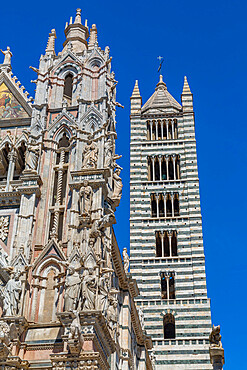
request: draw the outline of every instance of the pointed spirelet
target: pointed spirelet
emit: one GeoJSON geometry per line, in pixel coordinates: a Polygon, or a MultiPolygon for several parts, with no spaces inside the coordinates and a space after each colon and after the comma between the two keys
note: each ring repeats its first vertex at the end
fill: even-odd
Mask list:
{"type": "Polygon", "coordinates": [[[191,92],[187,79],[186,75],[184,78],[183,92],[182,90],[182,93],[181,98],[183,110],[185,112],[193,112],[193,95],[191,92]]]}
{"type": "Polygon", "coordinates": [[[140,94],[138,83],[138,80],[136,80],[135,85],[133,90],[132,95],[130,99],[131,99],[131,115],[138,114],[140,114],[141,110],[142,102],[142,98],[140,94]]]}
{"type": "Polygon", "coordinates": [[[156,86],[156,90],[159,88],[165,88],[166,89],[167,88],[166,85],[163,80],[163,75],[160,74],[159,79],[159,81],[157,85],[156,86]]]}
{"type": "Polygon", "coordinates": [[[56,32],[54,28],[53,30],[52,28],[51,33],[49,33],[49,36],[46,49],[46,54],[51,54],[55,55],[55,46],[56,32]]]}
{"type": "Polygon", "coordinates": [[[188,77],[184,76],[184,81],[183,90],[182,94],[191,94],[191,91],[188,83],[187,78],[188,77]]]}
{"type": "Polygon", "coordinates": [[[93,24],[90,31],[90,36],[89,40],[88,47],[89,50],[94,48],[95,44],[96,46],[98,45],[97,36],[97,29],[96,24],[93,24]]]}

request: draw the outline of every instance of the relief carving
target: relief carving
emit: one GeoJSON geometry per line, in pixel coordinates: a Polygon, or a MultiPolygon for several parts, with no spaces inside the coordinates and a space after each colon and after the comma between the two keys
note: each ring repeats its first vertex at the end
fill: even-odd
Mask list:
{"type": "Polygon", "coordinates": [[[83,153],[82,168],[97,168],[98,154],[98,149],[95,143],[90,143],[92,144],[87,144],[85,148],[83,153]]]}
{"type": "Polygon", "coordinates": [[[1,216],[0,219],[0,239],[4,242],[6,239],[8,235],[9,227],[9,216],[1,216]]]}

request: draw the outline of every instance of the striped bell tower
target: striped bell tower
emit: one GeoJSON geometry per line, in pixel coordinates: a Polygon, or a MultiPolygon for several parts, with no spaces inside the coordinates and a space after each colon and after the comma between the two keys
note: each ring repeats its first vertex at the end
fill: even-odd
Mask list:
{"type": "Polygon", "coordinates": [[[159,81],[152,96],[143,106],[137,80],[131,98],[131,144],[130,167],[130,259],[131,273],[138,283],[140,294],[136,299],[139,309],[143,311],[145,328],[153,340],[156,369],[212,369],[209,353],[209,336],[211,328],[211,318],[210,301],[207,295],[200,200],[194,120],[193,96],[185,76],[180,105],[168,91],[161,75],[159,81]]]}

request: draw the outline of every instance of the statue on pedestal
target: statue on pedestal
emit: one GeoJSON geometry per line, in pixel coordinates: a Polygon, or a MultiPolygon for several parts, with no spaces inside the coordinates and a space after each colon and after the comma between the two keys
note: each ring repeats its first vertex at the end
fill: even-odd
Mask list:
{"type": "Polygon", "coordinates": [[[129,257],[127,252],[127,248],[123,248],[123,257],[124,269],[125,273],[128,273],[129,267],[129,257]]]}
{"type": "Polygon", "coordinates": [[[4,54],[5,58],[4,56],[4,60],[3,64],[10,65],[11,65],[11,58],[13,54],[12,53],[10,50],[10,48],[11,47],[7,46],[7,50],[5,51],[1,50],[1,52],[4,54]]]}
{"type": "Polygon", "coordinates": [[[39,145],[35,143],[35,140],[31,140],[30,144],[29,142],[25,153],[25,171],[35,171],[37,170],[39,155],[39,145]]]}
{"type": "Polygon", "coordinates": [[[84,180],[83,184],[80,189],[79,196],[80,194],[80,212],[81,216],[89,216],[91,212],[92,201],[92,197],[93,193],[92,189],[87,180],[84,180]]]}
{"type": "Polygon", "coordinates": [[[70,327],[70,331],[68,337],[68,345],[69,349],[72,354],[76,354],[82,350],[83,349],[84,339],[82,333],[82,328],[80,323],[80,319],[79,312],[75,310],[73,312],[75,316],[72,322],[70,327]]]}
{"type": "Polygon", "coordinates": [[[82,283],[82,289],[83,301],[83,309],[86,309],[91,310],[95,309],[95,298],[97,286],[97,279],[93,268],[89,268],[88,270],[88,274],[84,276],[82,283]]]}
{"type": "Polygon", "coordinates": [[[110,300],[110,304],[107,310],[107,316],[108,324],[109,328],[112,332],[113,337],[115,337],[115,335],[117,328],[118,317],[117,316],[117,308],[118,302],[116,298],[111,297],[110,300]]]}
{"type": "Polygon", "coordinates": [[[67,268],[67,274],[65,280],[65,284],[64,307],[65,311],[72,311],[78,308],[80,296],[81,286],[81,279],[79,274],[77,270],[71,265],[70,264],[67,268]]]}
{"type": "Polygon", "coordinates": [[[19,307],[21,291],[21,285],[20,276],[23,274],[19,271],[16,271],[12,270],[11,273],[10,278],[4,287],[1,291],[1,297],[3,301],[3,315],[6,316],[16,316],[19,312],[19,307]]]}
{"type": "Polygon", "coordinates": [[[113,156],[113,151],[114,147],[112,137],[109,135],[105,143],[105,158],[104,167],[107,168],[111,167],[112,166],[113,156]]]}
{"type": "Polygon", "coordinates": [[[121,167],[117,165],[114,173],[113,174],[113,190],[112,199],[115,200],[120,200],[122,195],[122,186],[123,188],[122,180],[120,176],[120,174],[122,169],[121,167]]]}

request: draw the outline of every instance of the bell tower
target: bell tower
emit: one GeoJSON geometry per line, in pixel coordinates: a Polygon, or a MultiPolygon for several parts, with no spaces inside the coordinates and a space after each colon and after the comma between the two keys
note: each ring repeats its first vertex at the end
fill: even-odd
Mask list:
{"type": "Polygon", "coordinates": [[[137,306],[141,308],[144,314],[144,327],[153,340],[156,369],[211,369],[209,350],[209,336],[211,328],[211,318],[210,301],[207,295],[200,201],[193,105],[193,96],[185,76],[180,105],[169,92],[161,75],[154,92],[143,106],[137,80],[131,97],[130,192],[130,271],[137,281],[140,293],[136,300],[137,306]]]}

